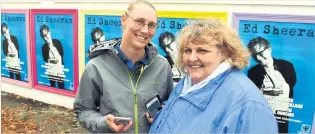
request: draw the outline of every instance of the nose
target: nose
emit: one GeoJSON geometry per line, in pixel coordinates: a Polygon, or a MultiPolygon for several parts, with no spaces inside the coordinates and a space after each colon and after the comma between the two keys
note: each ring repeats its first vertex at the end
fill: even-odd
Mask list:
{"type": "Polygon", "coordinates": [[[260,55],[258,55],[256,56],[257,60],[259,60],[260,61],[264,59],[264,57],[260,55]]]}
{"type": "Polygon", "coordinates": [[[141,32],[144,33],[149,33],[149,30],[148,25],[144,25],[141,29],[141,32]]]}
{"type": "Polygon", "coordinates": [[[189,59],[191,63],[192,62],[199,60],[198,59],[196,52],[192,52],[190,55],[189,59]]]}

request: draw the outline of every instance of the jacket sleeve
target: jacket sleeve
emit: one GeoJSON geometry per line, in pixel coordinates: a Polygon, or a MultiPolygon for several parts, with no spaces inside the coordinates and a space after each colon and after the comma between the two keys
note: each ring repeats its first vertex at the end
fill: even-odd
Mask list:
{"type": "Polygon", "coordinates": [[[291,81],[289,83],[290,87],[294,87],[296,83],[297,79],[296,81],[296,74],[295,69],[292,63],[289,62],[289,66],[291,66],[287,68],[290,68],[289,74],[291,74],[291,81]]]}
{"type": "Polygon", "coordinates": [[[250,101],[245,103],[245,104],[228,115],[220,125],[218,131],[218,133],[260,133],[277,134],[278,132],[278,127],[277,122],[270,108],[264,105],[257,102],[250,101]]]}
{"type": "Polygon", "coordinates": [[[254,72],[253,68],[249,69],[248,73],[248,77],[259,89],[261,86],[258,81],[257,76],[258,78],[258,74],[254,72]]]}
{"type": "Polygon", "coordinates": [[[62,58],[64,55],[63,47],[60,41],[56,39],[55,40],[56,42],[54,44],[58,51],[62,58]]]}
{"type": "Polygon", "coordinates": [[[60,41],[56,39],[55,40],[54,44],[58,51],[61,57],[62,61],[62,65],[64,65],[64,52],[63,47],[60,41]]]}
{"type": "Polygon", "coordinates": [[[165,105],[174,87],[173,88],[174,81],[173,83],[173,78],[171,66],[168,64],[167,67],[168,67],[167,72],[168,72],[167,75],[167,83],[168,81],[167,85],[167,89],[165,95],[164,99],[165,97],[165,99],[163,103],[165,105]]]}
{"type": "Polygon", "coordinates": [[[105,116],[101,115],[99,111],[100,99],[100,88],[89,72],[90,72],[88,66],[87,66],[80,80],[78,92],[77,92],[74,104],[74,112],[76,113],[79,120],[83,125],[83,127],[90,131],[91,132],[95,133],[95,132],[99,133],[110,132],[108,128],[107,124],[105,120],[105,116]]]}
{"type": "Polygon", "coordinates": [[[7,40],[3,40],[2,42],[3,46],[3,52],[6,57],[8,54],[8,45],[7,40]]]}
{"type": "Polygon", "coordinates": [[[18,53],[18,58],[20,58],[19,51],[19,44],[17,38],[14,36],[12,36],[12,41],[16,48],[18,53]]]}
{"type": "Polygon", "coordinates": [[[47,45],[45,43],[42,47],[42,55],[43,59],[47,64],[48,62],[49,54],[49,50],[47,49],[49,49],[47,45]]]}

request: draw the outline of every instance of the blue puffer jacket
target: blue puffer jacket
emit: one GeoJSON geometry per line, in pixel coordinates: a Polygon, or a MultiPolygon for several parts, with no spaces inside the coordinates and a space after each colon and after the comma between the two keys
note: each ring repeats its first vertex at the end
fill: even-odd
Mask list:
{"type": "Polygon", "coordinates": [[[268,103],[259,90],[242,72],[236,69],[230,69],[221,74],[211,81],[203,88],[193,91],[184,96],[180,96],[184,83],[184,79],[182,79],[174,89],[168,101],[151,126],[150,133],[230,133],[278,133],[277,124],[276,120],[270,108],[268,103]]]}

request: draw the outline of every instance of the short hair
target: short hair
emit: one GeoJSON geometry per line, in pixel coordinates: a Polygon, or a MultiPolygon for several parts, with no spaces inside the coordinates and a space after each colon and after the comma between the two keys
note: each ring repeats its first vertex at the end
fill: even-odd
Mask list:
{"type": "Polygon", "coordinates": [[[166,53],[167,53],[166,48],[165,49],[166,45],[170,45],[168,44],[164,44],[164,39],[166,39],[166,38],[171,40],[171,42],[174,42],[175,40],[175,36],[171,33],[167,31],[161,34],[160,35],[158,39],[160,48],[162,48],[162,50],[166,53]]]}
{"type": "Polygon", "coordinates": [[[4,33],[3,29],[6,28],[4,29],[8,29],[8,27],[6,23],[2,23],[1,26],[1,33],[4,34],[4,33]]]}
{"type": "Polygon", "coordinates": [[[155,7],[150,3],[148,1],[144,0],[137,0],[137,1],[130,3],[127,9],[127,13],[133,10],[134,6],[138,4],[142,4],[146,5],[150,7],[155,11],[156,11],[155,7]]]}
{"type": "Polygon", "coordinates": [[[100,28],[98,27],[96,27],[92,29],[91,33],[91,37],[93,42],[96,43],[97,40],[94,35],[97,33],[101,35],[99,36],[103,36],[104,35],[104,31],[100,28]]]}
{"type": "Polygon", "coordinates": [[[269,48],[270,48],[270,44],[268,40],[264,38],[259,36],[259,37],[254,38],[250,40],[247,47],[248,47],[250,53],[252,53],[255,46],[258,45],[264,46],[264,49],[269,48]]]}
{"type": "Polygon", "coordinates": [[[44,24],[44,26],[43,24],[40,28],[40,34],[43,39],[43,35],[42,31],[46,30],[48,33],[50,30],[48,26],[44,24]]]}
{"type": "Polygon", "coordinates": [[[238,35],[235,30],[229,27],[218,19],[206,19],[202,20],[196,20],[188,22],[188,25],[183,28],[179,36],[179,42],[177,62],[178,67],[183,70],[184,69],[183,56],[184,47],[188,42],[192,42],[195,44],[204,44],[213,45],[217,47],[226,58],[225,60],[238,69],[245,68],[249,63],[249,59],[250,55],[248,51],[241,41],[238,35]]]}

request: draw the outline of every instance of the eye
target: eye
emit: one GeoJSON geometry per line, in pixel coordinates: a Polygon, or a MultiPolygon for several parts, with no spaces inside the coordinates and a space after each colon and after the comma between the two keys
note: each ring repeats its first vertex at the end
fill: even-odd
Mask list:
{"type": "Polygon", "coordinates": [[[191,53],[191,49],[185,48],[184,51],[185,54],[190,54],[191,53]]]}
{"type": "Polygon", "coordinates": [[[203,49],[198,49],[197,52],[203,54],[204,54],[210,51],[203,49]]]}
{"type": "Polygon", "coordinates": [[[152,22],[153,23],[149,23],[148,26],[150,29],[155,29],[156,28],[156,24],[152,22]]]}
{"type": "Polygon", "coordinates": [[[140,19],[136,20],[135,19],[135,23],[140,26],[144,26],[145,24],[144,20],[140,19]]]}

